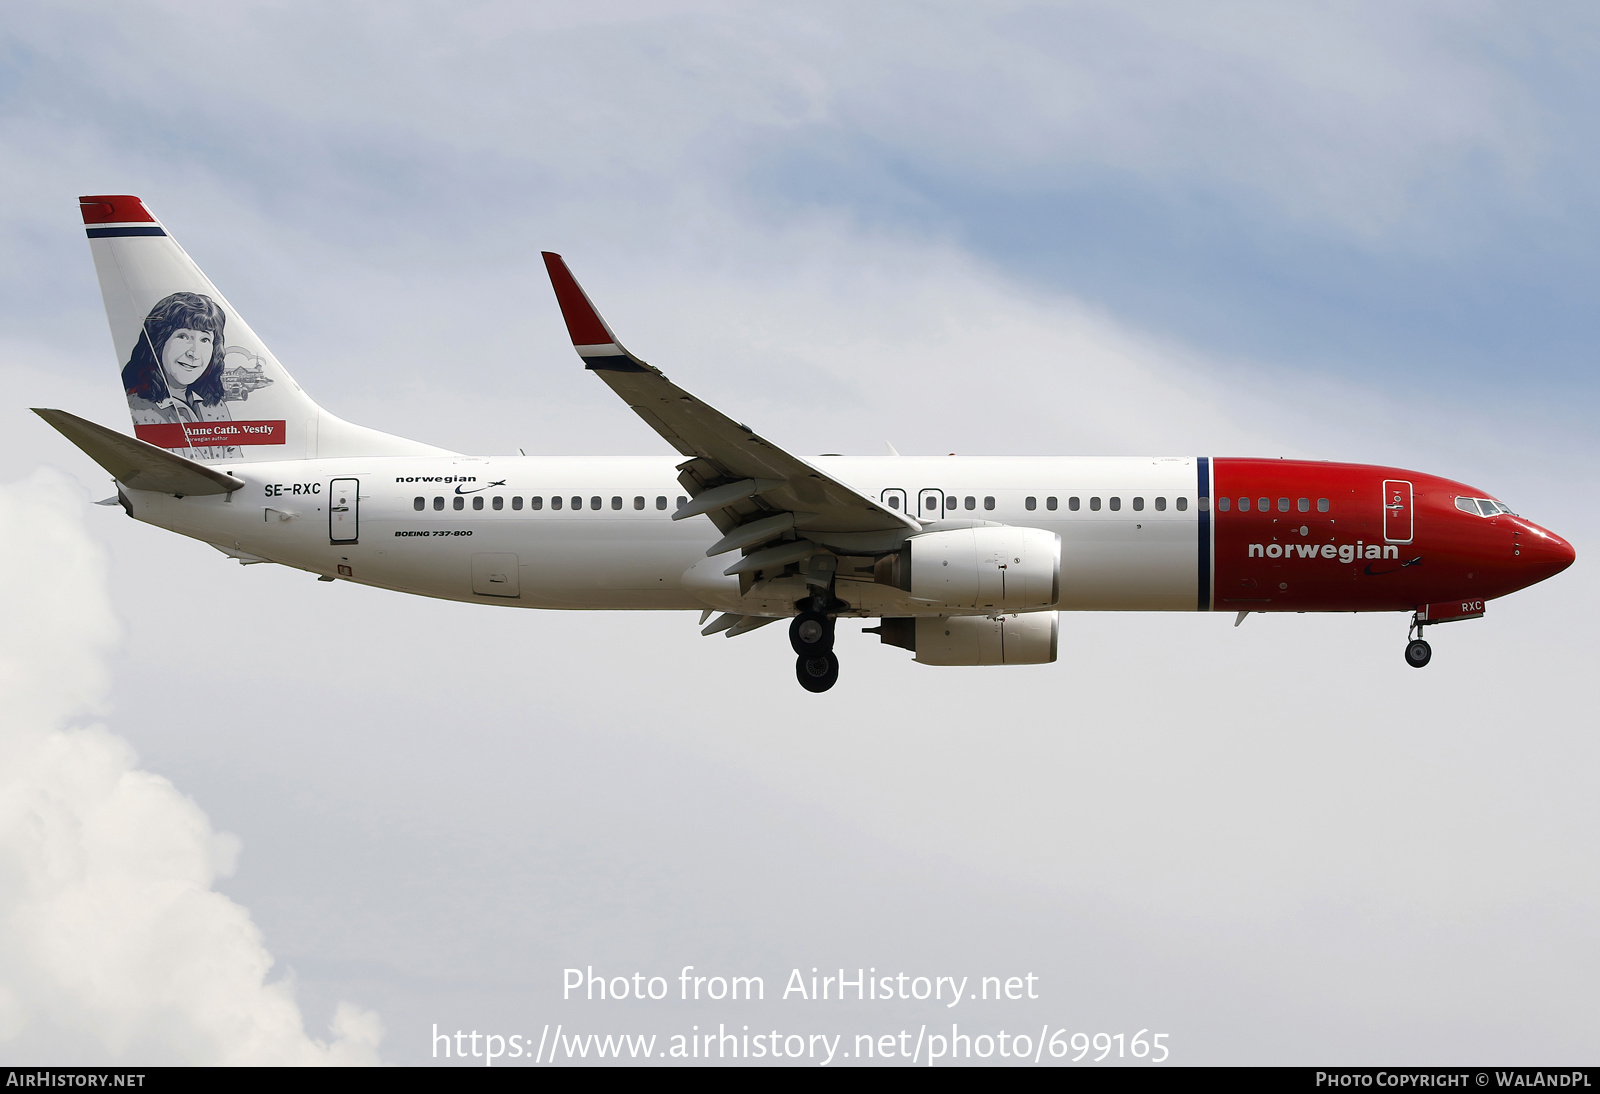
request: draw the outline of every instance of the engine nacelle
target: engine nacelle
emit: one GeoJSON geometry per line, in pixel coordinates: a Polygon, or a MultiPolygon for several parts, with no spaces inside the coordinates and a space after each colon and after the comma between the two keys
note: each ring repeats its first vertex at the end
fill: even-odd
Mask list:
{"type": "Polygon", "coordinates": [[[1057,660],[1058,612],[1048,611],[992,618],[984,616],[920,617],[913,619],[883,619],[877,631],[882,641],[913,650],[918,663],[943,666],[981,665],[1048,664],[1057,660]]]}
{"type": "Polygon", "coordinates": [[[880,565],[880,581],[906,589],[912,598],[950,609],[1008,611],[1028,611],[1052,607],[1060,600],[1061,540],[1055,533],[1040,529],[999,525],[989,525],[925,533],[911,537],[905,548],[880,565]]]}

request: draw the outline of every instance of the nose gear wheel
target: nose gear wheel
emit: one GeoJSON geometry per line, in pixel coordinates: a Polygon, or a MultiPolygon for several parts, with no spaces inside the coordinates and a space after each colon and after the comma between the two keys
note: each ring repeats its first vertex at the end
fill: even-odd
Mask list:
{"type": "Polygon", "coordinates": [[[1425,667],[1431,659],[1431,645],[1426,641],[1419,638],[1409,642],[1405,651],[1405,658],[1408,665],[1415,668],[1425,667]]]}

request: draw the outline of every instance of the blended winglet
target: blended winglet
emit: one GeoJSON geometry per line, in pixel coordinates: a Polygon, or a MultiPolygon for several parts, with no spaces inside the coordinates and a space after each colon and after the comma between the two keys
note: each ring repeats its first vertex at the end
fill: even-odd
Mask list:
{"type": "Polygon", "coordinates": [[[121,483],[132,489],[184,495],[204,495],[223,494],[242,488],[242,481],[210,467],[61,410],[34,408],[34,412],[60,432],[121,483]]]}
{"type": "Polygon", "coordinates": [[[649,366],[632,355],[622,346],[571,273],[560,255],[550,252],[542,252],[552,286],[575,349],[589,370],[650,371],[649,366]]]}

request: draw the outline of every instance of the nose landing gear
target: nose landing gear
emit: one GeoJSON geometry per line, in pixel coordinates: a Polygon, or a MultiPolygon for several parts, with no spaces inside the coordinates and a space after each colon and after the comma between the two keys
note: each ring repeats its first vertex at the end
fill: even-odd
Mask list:
{"type": "Polygon", "coordinates": [[[1408,631],[1408,641],[1405,651],[1405,662],[1412,667],[1420,669],[1428,665],[1431,659],[1431,645],[1422,638],[1423,624],[1418,614],[1414,613],[1408,631]]]}

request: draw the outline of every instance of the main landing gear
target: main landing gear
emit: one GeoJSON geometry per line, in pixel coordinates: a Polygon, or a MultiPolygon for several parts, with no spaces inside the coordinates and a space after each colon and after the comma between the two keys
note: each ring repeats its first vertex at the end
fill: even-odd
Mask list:
{"type": "Polygon", "coordinates": [[[1405,651],[1405,662],[1412,667],[1420,669],[1428,665],[1431,659],[1431,645],[1422,638],[1423,625],[1414,614],[1408,632],[1408,641],[1405,651]]]}
{"type": "Polygon", "coordinates": [[[814,606],[799,613],[791,623],[789,634],[792,647],[797,655],[796,674],[800,685],[812,693],[826,692],[838,681],[839,661],[833,650],[835,632],[834,619],[818,607],[814,606]]]}

